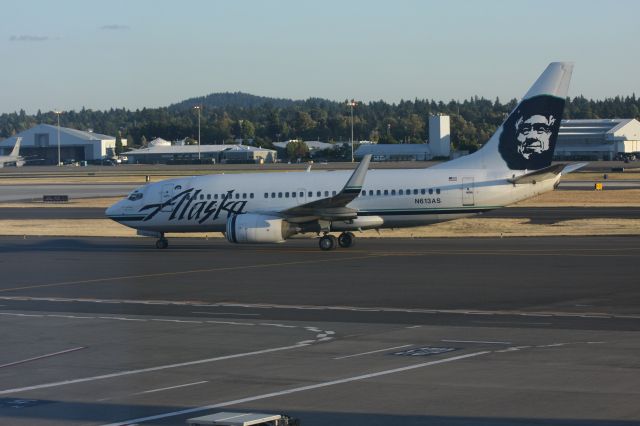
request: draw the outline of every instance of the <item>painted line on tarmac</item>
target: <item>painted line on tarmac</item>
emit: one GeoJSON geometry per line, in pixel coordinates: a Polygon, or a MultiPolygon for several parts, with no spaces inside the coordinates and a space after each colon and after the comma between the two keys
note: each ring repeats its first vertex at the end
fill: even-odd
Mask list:
{"type": "MultiPolygon", "coordinates": [[[[0,300],[9,301],[24,301],[47,302],[128,304],[137,304],[150,305],[231,308],[264,309],[326,310],[333,311],[399,313],[432,314],[503,316],[512,316],[554,318],[621,319],[640,319],[640,314],[618,314],[603,312],[528,311],[447,309],[419,308],[367,307],[320,305],[293,305],[258,303],[207,303],[195,301],[145,300],[125,300],[103,299],[73,298],[14,296],[0,296],[0,300]]],[[[32,314],[24,314],[0,313],[0,315],[5,315],[41,317],[44,315],[32,314]]],[[[207,312],[213,315],[219,313],[213,312],[207,312]]]]}
{"type": "Polygon", "coordinates": [[[365,352],[349,355],[337,357],[332,358],[335,360],[345,359],[355,357],[387,351],[397,349],[413,346],[413,344],[408,344],[404,345],[387,348],[371,351],[365,352]]]}
{"type": "Polygon", "coordinates": [[[225,312],[215,312],[209,311],[211,312],[197,311],[192,311],[191,313],[197,314],[216,315],[222,315],[243,316],[261,316],[261,314],[251,313],[245,313],[225,312]]]}
{"type": "Polygon", "coordinates": [[[236,405],[280,396],[312,390],[379,377],[417,369],[435,365],[447,363],[483,355],[490,354],[491,350],[471,353],[403,367],[375,372],[356,376],[294,388],[275,392],[252,396],[205,406],[165,413],[107,424],[103,426],[124,426],[142,422],[162,419],[214,409],[236,405]]]}
{"type": "Polygon", "coordinates": [[[85,346],[81,347],[77,347],[65,350],[47,354],[22,360],[0,365],[0,368],[2,368],[21,364],[37,360],[51,357],[68,353],[88,348],[85,346]]]}
{"type": "Polygon", "coordinates": [[[507,345],[513,344],[511,343],[513,342],[501,341],[490,341],[468,340],[454,340],[444,339],[440,341],[442,342],[451,343],[464,343],[485,344],[507,345]]]}
{"type": "Polygon", "coordinates": [[[309,345],[301,342],[290,346],[277,347],[255,351],[198,360],[133,370],[122,371],[103,375],[80,378],[29,386],[24,387],[0,390],[0,395],[4,395],[34,390],[63,386],[67,385],[94,381],[145,373],[196,365],[247,357],[301,348],[309,345]]]}
{"type": "Polygon", "coordinates": [[[174,276],[203,273],[240,270],[266,268],[284,266],[301,265],[313,263],[314,264],[320,263],[344,261],[368,259],[378,257],[384,257],[388,254],[373,254],[365,256],[358,256],[343,258],[313,259],[297,261],[236,266],[215,268],[201,269],[148,274],[132,275],[109,277],[72,281],[44,284],[32,285],[2,289],[0,289],[0,292],[6,292],[39,288],[44,288],[84,284],[91,284],[103,282],[147,278],[152,278],[174,276]]]}
{"type": "Polygon", "coordinates": [[[203,381],[196,382],[185,384],[168,387],[155,389],[144,391],[134,394],[132,395],[145,394],[152,393],[169,390],[180,388],[197,385],[207,383],[209,381],[205,380],[203,381]]]}

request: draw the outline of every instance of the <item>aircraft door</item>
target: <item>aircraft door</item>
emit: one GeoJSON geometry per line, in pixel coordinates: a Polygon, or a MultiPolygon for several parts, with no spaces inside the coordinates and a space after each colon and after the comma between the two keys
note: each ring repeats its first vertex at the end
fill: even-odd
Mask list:
{"type": "Polygon", "coordinates": [[[474,189],[474,177],[462,177],[462,206],[475,206],[474,189]]]}

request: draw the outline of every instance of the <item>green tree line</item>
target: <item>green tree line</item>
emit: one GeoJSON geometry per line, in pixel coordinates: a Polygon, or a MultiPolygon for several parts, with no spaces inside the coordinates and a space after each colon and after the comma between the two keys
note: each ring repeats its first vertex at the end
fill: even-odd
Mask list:
{"type": "MultiPolygon", "coordinates": [[[[226,144],[237,138],[252,139],[257,146],[272,147],[272,142],[292,139],[319,140],[329,142],[348,141],[351,133],[350,109],[345,103],[315,98],[299,101],[261,97],[240,93],[223,93],[190,99],[168,107],[131,110],[124,109],[65,111],[60,116],[61,126],[110,135],[118,135],[129,140],[129,146],[137,147],[156,137],[172,140],[198,137],[198,116],[194,106],[201,105],[201,144],[226,144]]],[[[426,99],[404,100],[397,103],[378,101],[357,104],[354,110],[354,134],[356,140],[371,140],[381,143],[423,143],[428,136],[428,119],[430,115],[442,114],[451,116],[451,137],[454,148],[474,151],[486,141],[516,105],[515,99],[503,103],[497,98],[493,101],[484,98],[474,97],[466,100],[445,102],[426,99]]],[[[640,99],[634,95],[595,100],[578,97],[567,99],[564,118],[640,118],[640,99]]],[[[57,125],[56,113],[39,111],[32,116],[22,111],[0,115],[0,138],[6,138],[40,123],[57,125]]]]}

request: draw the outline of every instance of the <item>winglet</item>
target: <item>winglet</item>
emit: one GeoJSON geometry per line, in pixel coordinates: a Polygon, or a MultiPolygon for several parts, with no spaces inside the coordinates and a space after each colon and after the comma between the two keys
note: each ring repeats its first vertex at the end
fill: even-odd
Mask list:
{"type": "Polygon", "coordinates": [[[346,184],[342,192],[346,193],[355,192],[359,193],[364,183],[365,178],[372,155],[367,153],[363,158],[358,166],[355,170],[350,178],[346,184]]]}
{"type": "Polygon", "coordinates": [[[22,139],[22,137],[17,137],[16,142],[12,151],[9,156],[11,157],[15,157],[19,156],[20,146],[22,139]]]}

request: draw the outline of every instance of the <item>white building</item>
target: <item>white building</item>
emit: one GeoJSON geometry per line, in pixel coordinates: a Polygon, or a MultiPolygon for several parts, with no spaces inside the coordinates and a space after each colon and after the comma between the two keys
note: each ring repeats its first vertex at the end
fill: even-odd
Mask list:
{"type": "Polygon", "coordinates": [[[448,158],[451,154],[450,121],[450,116],[438,115],[429,117],[429,144],[431,151],[432,157],[443,157],[448,158]]]}
{"type": "Polygon", "coordinates": [[[614,160],[618,154],[640,153],[640,122],[635,119],[571,119],[562,121],[556,145],[555,154],[555,159],[588,160],[614,160]]]}
{"type": "MultiPolygon", "coordinates": [[[[91,161],[114,156],[115,152],[116,137],[87,131],[83,131],[64,127],[59,127],[60,160],[91,161]]],[[[22,137],[20,155],[25,156],[31,156],[41,159],[44,164],[56,164],[58,160],[58,127],[53,125],[39,124],[0,142],[0,147],[7,151],[12,149],[18,137],[22,137]]],[[[122,139],[123,147],[127,144],[126,139],[122,139]]]]}

